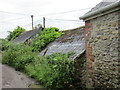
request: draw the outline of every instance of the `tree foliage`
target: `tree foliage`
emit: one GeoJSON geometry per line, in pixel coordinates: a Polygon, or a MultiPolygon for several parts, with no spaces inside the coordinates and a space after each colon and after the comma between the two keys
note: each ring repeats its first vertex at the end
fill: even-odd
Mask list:
{"type": "Polygon", "coordinates": [[[14,39],[19,36],[19,35],[25,31],[27,31],[25,29],[19,26],[17,28],[12,31],[9,31],[9,34],[7,38],[9,42],[10,41],[14,39]]]}

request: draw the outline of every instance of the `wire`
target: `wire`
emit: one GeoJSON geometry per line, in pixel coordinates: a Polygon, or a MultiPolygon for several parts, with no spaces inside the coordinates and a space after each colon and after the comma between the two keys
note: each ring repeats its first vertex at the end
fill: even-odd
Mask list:
{"type": "Polygon", "coordinates": [[[92,8],[84,8],[86,9],[81,9],[68,11],[55,13],[46,14],[36,15],[36,17],[41,16],[45,16],[58,14],[70,13],[71,12],[80,11],[90,9],[92,8]]]}
{"type": "Polygon", "coordinates": [[[13,12],[1,11],[0,12],[5,13],[12,14],[23,15],[27,15],[28,17],[29,14],[17,13],[13,12]]]}
{"type": "Polygon", "coordinates": [[[24,27],[29,25],[33,23],[29,23],[20,27],[24,27]]]}
{"type": "MultiPolygon", "coordinates": [[[[78,9],[78,10],[71,10],[71,11],[66,11],[66,12],[59,12],[59,13],[50,13],[50,14],[43,14],[43,15],[39,15],[34,17],[38,17],[38,16],[47,16],[47,15],[64,14],[64,13],[70,13],[70,12],[81,11],[81,10],[87,10],[87,9],[91,9],[92,8],[78,9]]],[[[6,12],[6,11],[0,11],[0,12],[2,12],[2,13],[17,14],[17,15],[25,15],[25,16],[28,16],[29,15],[30,16],[29,14],[23,14],[23,13],[6,12]]],[[[16,18],[16,19],[8,19],[9,21],[18,20],[18,19],[24,19],[24,17],[21,18],[16,18]]],[[[77,20],[61,20],[61,21],[77,21],[77,20]]],[[[4,20],[0,22],[4,22],[8,20],[5,20],[5,21],[4,20]]],[[[58,20],[57,18],[56,20],[58,20]]],[[[60,20],[60,19],[59,19],[60,20]]]]}
{"type": "MultiPolygon", "coordinates": [[[[90,9],[92,8],[84,8],[86,9],[81,9],[68,11],[64,12],[52,13],[48,14],[38,15],[35,17],[40,16],[53,15],[57,14],[61,14],[73,12],[78,11],[90,9]]],[[[5,13],[12,14],[23,15],[27,15],[27,16],[31,14],[26,14],[13,12],[1,11],[0,12],[5,13]]]]}
{"type": "MultiPolygon", "coordinates": [[[[36,17],[41,16],[51,15],[60,14],[68,13],[72,12],[85,10],[90,9],[92,8],[84,8],[86,9],[81,9],[68,11],[64,12],[55,13],[45,14],[36,16],[36,17]]],[[[28,14],[17,13],[11,12],[0,11],[0,12],[5,13],[15,14],[22,15],[27,15],[28,17],[28,14]]],[[[59,19],[52,19],[50,20],[54,20],[67,21],[72,21],[77,22],[79,20],[71,20],[59,19]]],[[[22,27],[32,24],[30,23],[28,24],[27,24],[23,26],[22,27]]],[[[22,19],[23,17],[22,18],[18,18],[18,19],[22,19]]],[[[40,20],[35,21],[34,23],[38,21],[40,20]]],[[[81,22],[80,19],[79,22],[81,22]]],[[[15,18],[14,20],[16,20],[15,18]]]]}
{"type": "Polygon", "coordinates": [[[61,19],[51,19],[47,18],[45,19],[51,20],[55,20],[66,21],[71,21],[78,22],[82,22],[84,21],[77,20],[73,20],[61,19]]]}
{"type": "MultiPolygon", "coordinates": [[[[72,20],[60,19],[50,19],[46,18],[46,20],[53,20],[51,21],[55,20],[66,21],[70,21],[68,22],[72,21],[76,22],[76,21],[80,23],[80,22],[84,22],[83,21],[77,20],[72,20]]],[[[24,27],[32,24],[33,23],[29,23],[27,24],[26,24],[20,27],[24,27]]],[[[35,23],[39,21],[42,22],[41,20],[37,20],[35,21],[33,22],[35,23]]]]}
{"type": "Polygon", "coordinates": [[[24,19],[27,17],[25,15],[24,17],[18,18],[9,19],[1,21],[1,22],[12,21],[24,19]]]}
{"type": "MultiPolygon", "coordinates": [[[[29,26],[27,25],[33,24],[31,23],[29,23],[23,26],[21,27],[29,26]]],[[[37,20],[33,22],[34,23],[39,22],[37,21],[41,21],[41,20],[37,20]]]]}

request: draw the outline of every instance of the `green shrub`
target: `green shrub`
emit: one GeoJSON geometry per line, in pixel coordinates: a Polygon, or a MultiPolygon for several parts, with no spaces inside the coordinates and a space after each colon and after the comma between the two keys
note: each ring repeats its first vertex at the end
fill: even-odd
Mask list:
{"type": "Polygon", "coordinates": [[[43,83],[46,86],[44,87],[51,88],[70,88],[72,86],[72,82],[74,79],[73,75],[74,71],[74,61],[69,58],[71,54],[55,53],[57,54],[53,54],[45,57],[39,57],[39,60],[35,59],[37,60],[32,63],[27,65],[26,68],[26,73],[30,76],[35,78],[39,81],[43,83]]]}
{"type": "MultiPolygon", "coordinates": [[[[18,70],[22,71],[26,73],[31,77],[35,78],[35,79],[43,84],[44,84],[45,87],[50,88],[63,88],[67,87],[67,88],[71,87],[72,83],[72,82],[74,79],[73,75],[74,71],[74,61],[70,59],[70,56],[74,54],[75,53],[69,53],[65,54],[61,53],[57,53],[47,56],[38,56],[38,53],[32,52],[32,51],[31,47],[23,45],[24,44],[17,44],[11,43],[9,42],[8,48],[3,51],[3,56],[2,63],[7,64],[13,67],[17,70],[18,70]]],[[[5,45],[7,45],[6,42],[5,45]]]]}
{"type": "Polygon", "coordinates": [[[7,64],[14,67],[18,70],[23,70],[26,64],[32,62],[33,59],[34,61],[34,57],[38,55],[37,54],[32,52],[32,49],[29,47],[22,44],[10,44],[8,49],[3,52],[3,56],[2,63],[7,64]]]}
{"type": "Polygon", "coordinates": [[[12,43],[5,39],[1,39],[1,46],[2,44],[1,51],[3,51],[8,50],[8,49],[12,44],[12,43]]]}
{"type": "Polygon", "coordinates": [[[15,29],[13,29],[15,30],[11,32],[10,30],[9,33],[8,38],[7,36],[8,41],[10,41],[14,39],[20,35],[22,33],[26,31],[25,29],[19,26],[15,29]]]}
{"type": "Polygon", "coordinates": [[[55,40],[55,39],[60,37],[63,33],[64,32],[59,32],[59,29],[55,27],[50,27],[52,28],[45,28],[42,32],[41,30],[41,35],[36,35],[36,37],[30,41],[32,41],[31,47],[33,48],[33,51],[40,51],[44,49],[49,43],[55,40]]]}
{"type": "MultiPolygon", "coordinates": [[[[4,41],[3,44],[4,49],[2,53],[3,53],[3,56],[2,63],[7,64],[13,67],[15,67],[15,69],[22,71],[29,75],[29,76],[34,78],[38,81],[42,83],[46,88],[54,89],[59,88],[75,88],[74,83],[76,83],[75,76],[74,78],[75,68],[75,64],[74,60],[70,59],[70,58],[74,53],[71,52],[66,54],[62,53],[55,53],[51,55],[45,56],[38,56],[38,53],[36,52],[32,52],[32,48],[23,44],[16,44],[6,41],[4,41]]],[[[82,67],[81,64],[83,64],[83,58],[82,60],[81,58],[82,62],[80,63],[80,67],[82,67]]]]}

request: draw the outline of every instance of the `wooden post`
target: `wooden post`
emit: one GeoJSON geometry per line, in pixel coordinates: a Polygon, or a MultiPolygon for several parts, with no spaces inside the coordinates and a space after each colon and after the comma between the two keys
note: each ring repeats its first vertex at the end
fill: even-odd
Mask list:
{"type": "Polygon", "coordinates": [[[43,28],[45,28],[45,17],[43,17],[43,28]]]}
{"type": "Polygon", "coordinates": [[[31,15],[32,23],[32,31],[33,29],[33,15],[31,15]]]}

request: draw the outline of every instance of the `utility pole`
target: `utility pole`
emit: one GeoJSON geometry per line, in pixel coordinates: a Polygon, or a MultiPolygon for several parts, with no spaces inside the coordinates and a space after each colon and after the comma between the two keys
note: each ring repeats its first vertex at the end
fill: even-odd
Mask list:
{"type": "Polygon", "coordinates": [[[32,31],[33,29],[33,15],[31,15],[32,23],[32,31]]]}
{"type": "Polygon", "coordinates": [[[45,17],[43,17],[43,28],[45,28],[45,17]]]}

